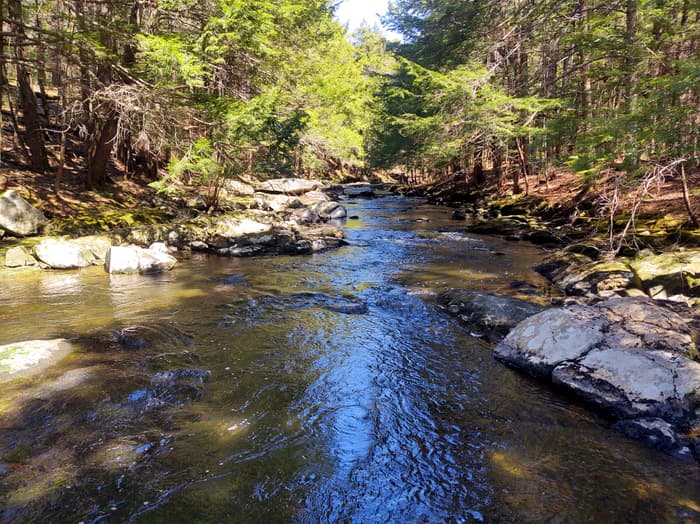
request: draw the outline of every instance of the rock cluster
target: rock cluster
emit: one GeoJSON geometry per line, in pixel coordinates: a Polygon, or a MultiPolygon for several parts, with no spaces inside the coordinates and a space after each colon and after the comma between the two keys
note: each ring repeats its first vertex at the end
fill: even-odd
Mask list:
{"type": "MultiPolygon", "coordinates": [[[[113,232],[111,237],[96,235],[74,239],[62,237],[48,237],[32,244],[13,246],[4,253],[4,266],[11,268],[37,266],[47,269],[71,269],[104,264],[108,273],[150,273],[169,270],[177,262],[167,249],[179,249],[203,251],[229,256],[241,256],[287,254],[307,254],[344,245],[342,232],[329,222],[346,219],[347,210],[329,194],[327,186],[318,181],[288,178],[269,180],[253,186],[234,180],[228,181],[221,193],[222,208],[230,210],[220,215],[201,214],[187,221],[132,228],[125,233],[113,232]]],[[[37,228],[43,217],[14,192],[9,191],[2,197],[19,208],[28,208],[27,217],[34,217],[37,228]]],[[[358,185],[349,190],[366,194],[373,191],[369,185],[358,185]]],[[[189,201],[183,204],[193,210],[203,206],[189,201]]]]}
{"type": "Polygon", "coordinates": [[[521,322],[493,351],[497,359],[537,377],[546,379],[600,410],[620,420],[618,427],[627,434],[634,435],[680,456],[689,456],[694,452],[700,457],[700,440],[697,435],[700,425],[700,363],[694,360],[698,355],[691,329],[682,317],[646,298],[617,297],[592,305],[576,305],[544,311],[521,322]]]}
{"type": "Polygon", "coordinates": [[[646,250],[641,252],[633,258],[619,258],[608,260],[598,257],[596,251],[589,250],[585,253],[575,252],[571,248],[555,253],[536,268],[541,273],[548,278],[568,295],[589,297],[643,295],[657,299],[687,302],[692,305],[700,302],[700,249],[685,249],[672,252],[654,254],[646,250]]]}

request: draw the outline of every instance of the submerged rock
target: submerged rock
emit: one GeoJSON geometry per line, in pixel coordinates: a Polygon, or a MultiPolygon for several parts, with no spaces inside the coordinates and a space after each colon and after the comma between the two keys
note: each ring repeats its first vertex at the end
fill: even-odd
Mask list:
{"type": "MultiPolygon", "coordinates": [[[[612,298],[594,305],[552,309],[528,318],[516,327],[493,351],[496,358],[535,377],[549,379],[555,384],[607,414],[623,419],[659,418],[679,432],[697,423],[700,412],[700,363],[693,360],[698,355],[693,335],[686,319],[646,298],[612,298]]],[[[634,426],[640,430],[647,426],[641,423],[634,426]]]]}
{"type": "Polygon", "coordinates": [[[26,201],[23,197],[13,190],[7,190],[0,198],[0,229],[5,230],[14,235],[23,236],[27,236],[35,234],[41,226],[46,223],[46,219],[43,214],[26,201]]]}
{"type": "Polygon", "coordinates": [[[657,449],[684,459],[691,457],[691,450],[686,439],[679,437],[672,425],[662,419],[660,418],[644,418],[618,421],[613,427],[630,438],[644,442],[648,446],[657,449]]]}
{"type": "Polygon", "coordinates": [[[20,376],[24,376],[40,372],[61,359],[72,350],[72,346],[67,339],[60,339],[23,341],[0,346],[0,382],[4,382],[20,376]]]}
{"type": "Polygon", "coordinates": [[[488,340],[495,341],[502,339],[510,330],[523,320],[544,310],[542,306],[513,297],[493,293],[455,289],[450,289],[438,295],[438,303],[450,313],[456,316],[472,330],[485,336],[488,340]]]}
{"type": "Polygon", "coordinates": [[[173,370],[157,373],[151,378],[151,387],[153,388],[154,396],[163,402],[170,403],[181,403],[181,402],[198,400],[202,394],[202,385],[211,375],[210,371],[198,369],[181,369],[179,370],[173,370]]]}
{"type": "Polygon", "coordinates": [[[147,347],[152,349],[165,350],[180,346],[190,346],[194,344],[194,339],[193,335],[183,331],[171,323],[151,325],[136,325],[123,327],[113,333],[115,341],[123,348],[129,350],[139,350],[147,347]]]}

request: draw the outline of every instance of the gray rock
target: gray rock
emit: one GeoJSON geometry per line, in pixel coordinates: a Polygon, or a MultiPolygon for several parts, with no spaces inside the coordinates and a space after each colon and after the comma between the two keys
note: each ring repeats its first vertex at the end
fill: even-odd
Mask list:
{"type": "Polygon", "coordinates": [[[373,189],[369,184],[361,184],[351,184],[344,186],[343,191],[346,196],[356,198],[372,198],[376,195],[373,189]]]}
{"type": "Polygon", "coordinates": [[[259,208],[264,210],[277,212],[286,210],[287,209],[298,209],[304,207],[304,204],[298,198],[281,194],[272,194],[256,193],[254,198],[259,208]]]}
{"type": "Polygon", "coordinates": [[[34,248],[37,259],[52,269],[64,269],[83,268],[91,265],[96,262],[96,258],[90,247],[70,240],[51,238],[47,238],[38,243],[34,248]]]}
{"type": "Polygon", "coordinates": [[[159,273],[171,270],[178,261],[170,254],[160,251],[153,251],[149,249],[144,250],[140,248],[141,249],[139,257],[138,272],[143,274],[150,273],[159,273]]]}
{"type": "Polygon", "coordinates": [[[307,206],[311,206],[318,203],[325,202],[329,202],[333,199],[324,191],[318,190],[314,190],[304,194],[299,197],[302,203],[307,206]]]}
{"type": "Polygon", "coordinates": [[[324,187],[323,183],[319,181],[309,180],[297,178],[281,178],[268,180],[257,184],[256,189],[257,191],[269,193],[279,193],[289,195],[300,195],[324,187]]]}
{"type": "Polygon", "coordinates": [[[25,376],[38,373],[60,360],[72,350],[72,345],[65,339],[53,339],[51,340],[31,340],[8,344],[0,346],[0,382],[11,380],[19,376],[25,376]]]}
{"type": "Polygon", "coordinates": [[[305,208],[294,211],[292,216],[292,220],[298,224],[305,225],[313,224],[319,222],[321,218],[313,209],[305,208]]]}
{"type": "Polygon", "coordinates": [[[567,309],[552,309],[533,316],[518,324],[494,350],[494,355],[497,359],[515,367],[519,368],[536,377],[549,377],[555,367],[565,361],[581,357],[602,341],[607,323],[603,315],[584,306],[573,306],[567,309]]]}
{"type": "Polygon", "coordinates": [[[250,218],[242,217],[225,216],[218,220],[214,228],[214,234],[223,238],[234,239],[243,237],[249,235],[269,232],[273,227],[269,224],[263,223],[250,218]]]}
{"type": "MultiPolygon", "coordinates": [[[[673,419],[679,417],[682,400],[676,394],[674,380],[678,357],[669,352],[651,352],[635,349],[604,347],[589,352],[579,360],[566,362],[556,367],[552,373],[552,382],[556,385],[563,387],[601,410],[621,418],[645,416],[655,416],[673,419]]],[[[700,387],[700,381],[695,386],[700,387]]]]}
{"type": "Polygon", "coordinates": [[[321,218],[326,219],[341,219],[347,217],[347,212],[345,208],[337,202],[322,202],[312,206],[311,210],[317,213],[321,218]]]}
{"type": "Polygon", "coordinates": [[[36,265],[37,261],[21,246],[16,246],[9,249],[8,250],[5,255],[5,266],[9,268],[32,266],[36,265]]]}
{"type": "Polygon", "coordinates": [[[551,280],[554,284],[568,295],[577,296],[582,296],[590,293],[602,295],[611,292],[627,294],[627,290],[635,286],[635,277],[629,266],[624,260],[594,261],[585,255],[574,253],[560,252],[535,268],[539,272],[551,280]]]}
{"type": "Polygon", "coordinates": [[[74,245],[82,249],[88,249],[92,254],[96,260],[94,263],[99,263],[104,261],[108,251],[112,245],[112,241],[108,236],[93,235],[82,237],[69,241],[74,245]]]}
{"type": "Polygon", "coordinates": [[[233,196],[252,196],[255,192],[254,186],[238,181],[229,179],[225,181],[221,190],[223,193],[222,197],[233,196]]]}
{"type": "Polygon", "coordinates": [[[24,236],[35,234],[38,230],[47,220],[42,213],[31,205],[20,195],[13,190],[7,190],[0,198],[0,229],[3,229],[15,235],[24,236]]]}
{"type": "Polygon", "coordinates": [[[484,335],[488,340],[494,341],[502,339],[510,330],[523,320],[545,310],[542,306],[513,297],[484,292],[450,289],[438,295],[438,303],[444,307],[448,312],[456,316],[472,330],[484,335]]]}
{"type": "Polygon", "coordinates": [[[105,270],[111,274],[126,274],[137,273],[139,269],[139,262],[140,256],[137,248],[133,246],[112,246],[108,253],[105,262],[105,270]]]}

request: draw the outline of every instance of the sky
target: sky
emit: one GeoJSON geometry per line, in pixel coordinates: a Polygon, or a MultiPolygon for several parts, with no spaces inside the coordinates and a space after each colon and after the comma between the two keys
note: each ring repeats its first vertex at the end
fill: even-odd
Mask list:
{"type": "MultiPolygon", "coordinates": [[[[372,27],[376,25],[380,25],[379,16],[384,14],[387,10],[389,0],[343,0],[335,15],[342,24],[347,24],[350,32],[359,27],[363,20],[367,22],[372,27]]],[[[391,39],[400,39],[399,35],[390,31],[383,29],[384,34],[391,39]]]]}

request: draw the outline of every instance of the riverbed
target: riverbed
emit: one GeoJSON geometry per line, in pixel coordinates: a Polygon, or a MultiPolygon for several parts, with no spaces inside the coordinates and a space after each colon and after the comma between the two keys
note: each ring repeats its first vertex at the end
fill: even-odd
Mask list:
{"type": "Polygon", "coordinates": [[[551,292],[544,280],[530,269],[545,253],[533,245],[468,234],[447,209],[428,205],[419,199],[389,196],[346,203],[351,218],[343,224],[349,246],[309,256],[237,259],[198,255],[183,259],[172,272],[156,276],[108,275],[100,268],[60,272],[3,273],[0,277],[0,345],[27,339],[66,337],[78,348],[58,364],[37,377],[5,383],[0,391],[0,494],[6,522],[688,522],[700,521],[700,468],[650,449],[611,430],[608,420],[493,360],[489,345],[435,307],[435,293],[450,286],[511,294],[546,303],[551,292]],[[211,371],[198,394],[135,417],[113,415],[131,399],[147,396],[152,374],[185,367],[211,371]],[[132,348],[112,344],[109,334],[134,326],[150,335],[132,348]]]}

